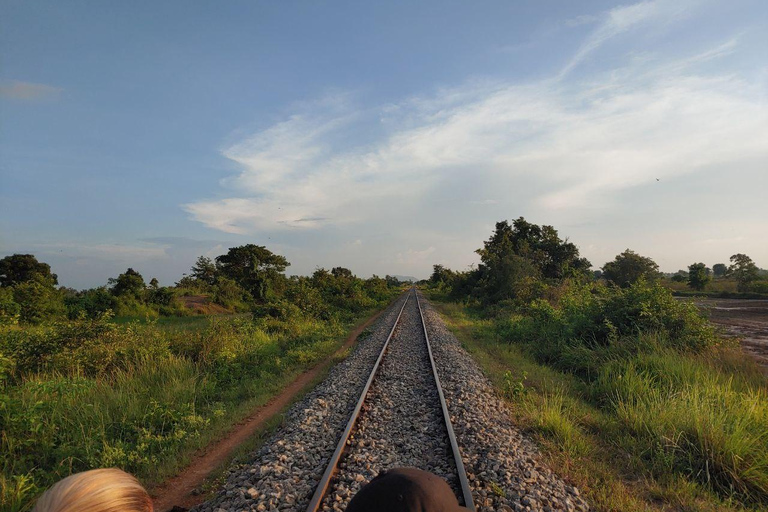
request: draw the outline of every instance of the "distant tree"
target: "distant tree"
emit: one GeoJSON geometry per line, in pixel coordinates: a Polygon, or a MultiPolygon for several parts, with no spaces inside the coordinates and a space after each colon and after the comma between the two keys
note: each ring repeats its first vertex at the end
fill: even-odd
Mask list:
{"type": "Polygon", "coordinates": [[[73,319],[83,316],[91,318],[96,318],[110,310],[115,311],[117,304],[117,298],[108,290],[106,286],[90,289],[67,294],[64,299],[68,316],[73,319]]]}
{"type": "Polygon", "coordinates": [[[596,280],[603,278],[603,274],[602,270],[598,269],[593,271],[592,272],[593,278],[596,280]]]}
{"type": "Polygon", "coordinates": [[[731,264],[728,270],[728,275],[734,277],[737,282],[737,289],[740,291],[748,291],[750,283],[758,278],[758,268],[750,257],[744,254],[739,253],[731,256],[730,258],[731,264]]]}
{"type": "Polygon", "coordinates": [[[155,279],[154,277],[150,280],[149,285],[152,289],[153,289],[157,290],[159,287],[159,282],[156,277],[155,279]]]}
{"type": "Polygon", "coordinates": [[[434,264],[432,273],[429,280],[431,284],[435,284],[444,283],[449,284],[452,279],[454,272],[441,264],[434,264]]]}
{"type": "Polygon", "coordinates": [[[252,295],[256,301],[263,301],[281,278],[285,269],[290,265],[285,257],[273,253],[264,247],[252,244],[230,248],[226,254],[216,257],[216,263],[219,273],[233,280],[252,295]]]}
{"type": "Polygon", "coordinates": [[[210,285],[215,284],[217,278],[218,272],[217,266],[211,259],[201,255],[191,269],[191,277],[204,283],[210,285]]]}
{"type": "Polygon", "coordinates": [[[37,276],[41,276],[49,280],[54,285],[58,285],[57,275],[52,273],[49,265],[38,261],[35,256],[28,254],[15,254],[0,259],[0,286],[6,287],[33,280],[37,276]]]}
{"type": "Polygon", "coordinates": [[[728,268],[725,264],[721,263],[716,263],[718,264],[713,265],[712,269],[714,274],[714,277],[717,278],[723,277],[727,274],[728,268]]]}
{"type": "Polygon", "coordinates": [[[557,230],[551,226],[545,225],[541,226],[530,223],[521,217],[512,222],[512,226],[506,221],[497,222],[492,236],[484,243],[484,247],[476,251],[480,256],[483,265],[490,269],[495,263],[513,255],[526,259],[537,268],[542,277],[556,279],[562,278],[573,272],[585,272],[591,265],[588,260],[580,257],[578,249],[573,243],[560,239],[557,230]]]}
{"type": "Polygon", "coordinates": [[[389,275],[385,275],[385,280],[387,284],[387,286],[394,287],[400,286],[401,282],[400,281],[397,277],[389,275]]]}
{"type": "Polygon", "coordinates": [[[331,274],[335,277],[339,278],[340,277],[346,278],[350,278],[354,277],[352,272],[348,269],[343,267],[335,267],[331,269],[331,274]]]}
{"type": "Polygon", "coordinates": [[[19,319],[23,322],[36,324],[52,320],[64,316],[65,310],[62,294],[54,287],[52,276],[46,276],[42,274],[35,274],[32,278],[13,286],[13,300],[19,307],[19,319]]]}
{"type": "Polygon", "coordinates": [[[708,269],[704,263],[693,263],[688,268],[688,286],[693,289],[701,292],[711,280],[710,269],[708,269]]]}
{"type": "Polygon", "coordinates": [[[683,283],[688,282],[688,272],[679,271],[670,277],[673,282],[683,283]]]}
{"type": "Polygon", "coordinates": [[[125,273],[121,274],[116,278],[110,278],[109,281],[112,293],[116,296],[129,296],[138,299],[142,299],[146,288],[145,282],[140,273],[131,268],[128,268],[125,273]]]}
{"type": "Polygon", "coordinates": [[[659,269],[657,264],[650,258],[642,256],[627,248],[612,261],[605,264],[602,268],[604,277],[619,286],[623,287],[627,287],[641,279],[652,280],[658,276],[659,269]]]}

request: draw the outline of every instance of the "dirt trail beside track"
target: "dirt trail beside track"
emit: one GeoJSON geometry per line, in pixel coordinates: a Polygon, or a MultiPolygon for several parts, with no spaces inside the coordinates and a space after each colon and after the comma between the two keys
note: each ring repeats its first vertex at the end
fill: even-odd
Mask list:
{"type": "Polygon", "coordinates": [[[357,338],[363,330],[375,321],[386,308],[384,308],[356,326],[350,333],[344,343],[335,353],[300,375],[278,394],[265,404],[256,408],[250,415],[234,426],[230,432],[194,455],[191,463],[178,475],[167,481],[153,490],[154,510],[158,512],[167,512],[175,507],[185,510],[205,500],[205,496],[192,493],[203,484],[213,471],[228,461],[239,446],[256,433],[272,418],[279,414],[319,376],[332,364],[335,358],[354,345],[357,338]]]}

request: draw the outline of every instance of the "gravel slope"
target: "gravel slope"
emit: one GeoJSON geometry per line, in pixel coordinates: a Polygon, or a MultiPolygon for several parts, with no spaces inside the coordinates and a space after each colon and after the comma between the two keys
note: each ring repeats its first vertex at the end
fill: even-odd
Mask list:
{"type": "MultiPolygon", "coordinates": [[[[536,447],[512,427],[507,405],[498,398],[477,365],[461,347],[434,310],[421,298],[434,355],[478,511],[509,511],[590,510],[576,489],[566,484],[538,461],[536,447]]],[[[193,509],[199,512],[304,510],[344,428],[361,390],[404,299],[402,296],[375,325],[370,336],[361,341],[349,357],[331,370],[327,378],[288,412],[285,423],[246,464],[231,468],[226,484],[215,498],[193,509]]],[[[343,460],[341,477],[333,485],[323,508],[342,511],[355,491],[382,469],[403,465],[420,467],[444,476],[455,487],[455,476],[435,389],[432,381],[415,303],[413,296],[403,312],[402,326],[398,327],[372,387],[361,420],[343,460]]]]}

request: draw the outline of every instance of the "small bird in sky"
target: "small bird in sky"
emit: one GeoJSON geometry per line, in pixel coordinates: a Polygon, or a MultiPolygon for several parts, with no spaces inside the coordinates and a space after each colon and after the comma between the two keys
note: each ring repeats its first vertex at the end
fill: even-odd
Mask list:
{"type": "Polygon", "coordinates": [[[656,181],[658,182],[661,180],[658,178],[656,178],[656,181]]]}

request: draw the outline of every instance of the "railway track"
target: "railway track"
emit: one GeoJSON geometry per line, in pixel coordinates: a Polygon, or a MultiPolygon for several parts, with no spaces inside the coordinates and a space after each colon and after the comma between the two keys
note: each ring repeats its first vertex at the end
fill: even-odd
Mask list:
{"type": "Polygon", "coordinates": [[[515,428],[507,405],[429,304],[413,291],[395,300],[343,361],[331,368],[326,378],[286,412],[283,424],[258,450],[248,455],[248,459],[229,468],[225,481],[214,497],[194,508],[192,512],[302,512],[306,510],[343,511],[357,490],[383,470],[399,466],[413,466],[433,472],[447,480],[461,502],[480,512],[541,512],[548,511],[589,512],[589,507],[577,488],[562,480],[540,461],[535,445],[515,428]],[[439,389],[450,403],[450,416],[458,443],[451,441],[439,389]],[[459,474],[459,467],[466,467],[469,484],[459,474]],[[440,370],[440,385],[435,382],[434,363],[440,370]],[[456,443],[461,445],[461,458],[455,448],[456,443]]]}
{"type": "Polygon", "coordinates": [[[328,464],[307,508],[306,512],[341,510],[364,481],[372,479],[379,471],[397,466],[412,466],[431,471],[447,480],[456,493],[460,502],[470,510],[475,510],[472,495],[434,359],[419,297],[414,287],[402,305],[328,464]]]}

